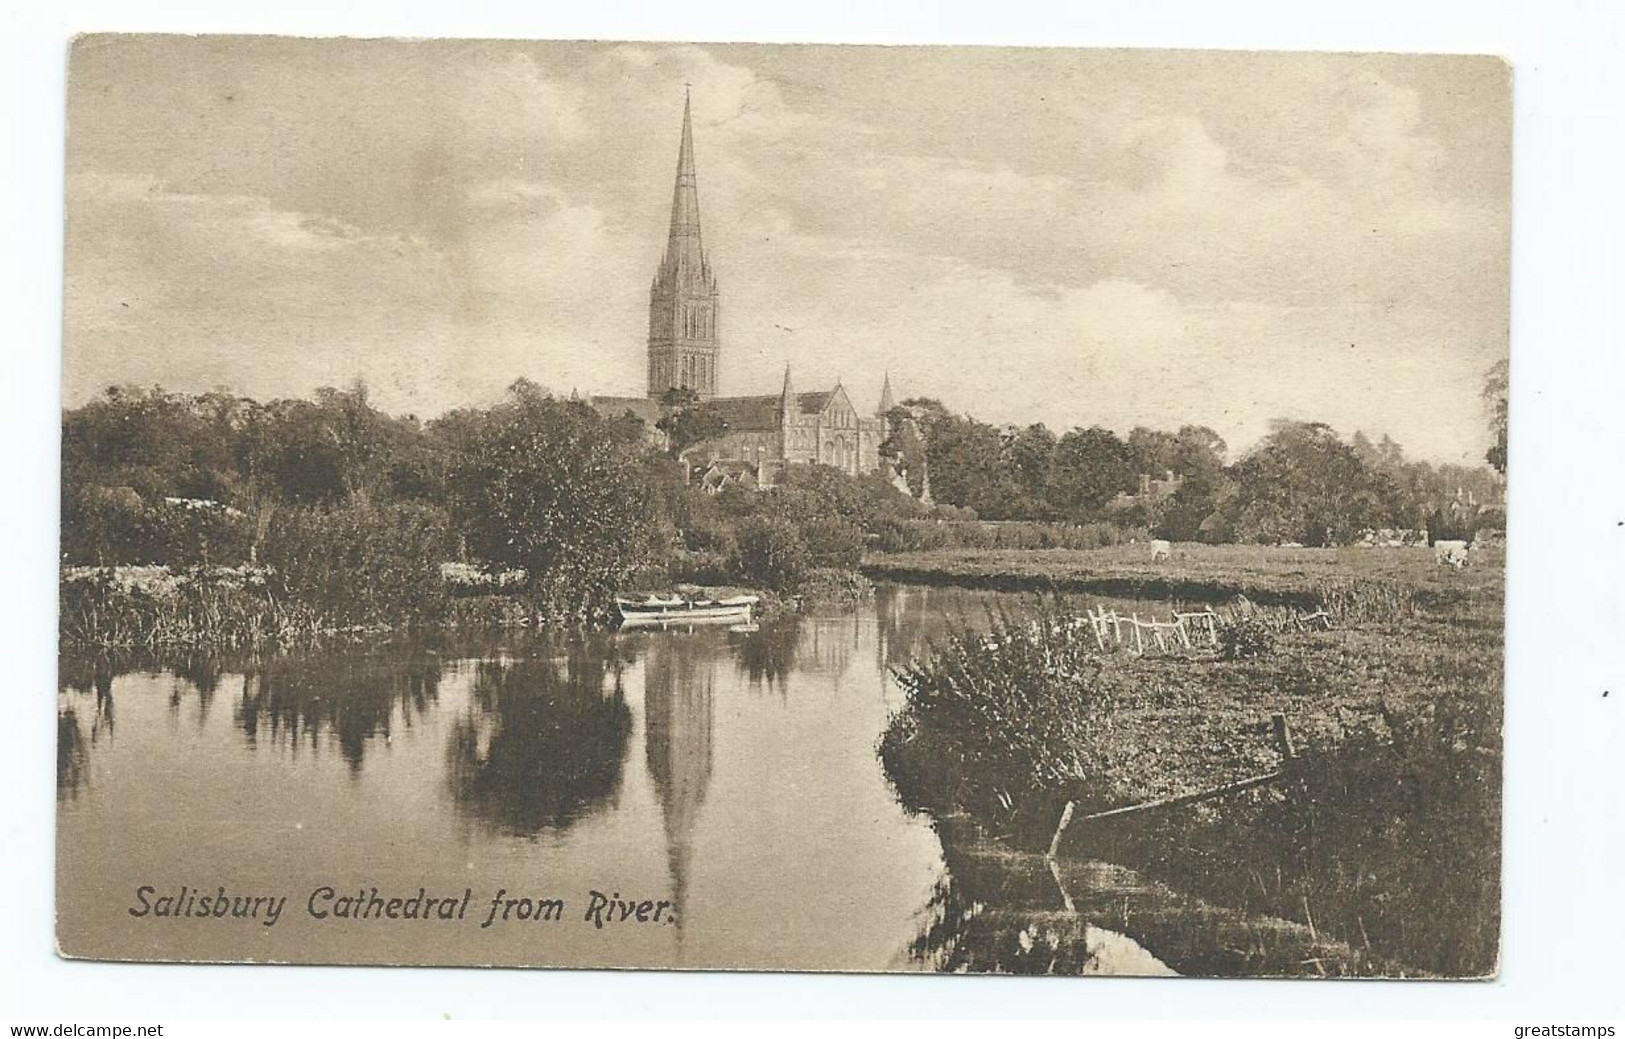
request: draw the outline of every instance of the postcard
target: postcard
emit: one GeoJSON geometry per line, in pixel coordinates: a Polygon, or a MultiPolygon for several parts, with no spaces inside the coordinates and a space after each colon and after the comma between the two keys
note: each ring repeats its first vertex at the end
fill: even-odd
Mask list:
{"type": "Polygon", "coordinates": [[[61,955],[98,960],[1229,977],[1485,978],[1499,970],[1512,69],[1499,58],[1456,55],[97,35],[76,39],[69,60],[57,762],[57,941],[61,955]]]}

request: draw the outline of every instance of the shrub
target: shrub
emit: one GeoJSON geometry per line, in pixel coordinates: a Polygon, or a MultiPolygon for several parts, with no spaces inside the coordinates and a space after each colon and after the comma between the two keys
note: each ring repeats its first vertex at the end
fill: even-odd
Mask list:
{"type": "Polygon", "coordinates": [[[873,547],[886,552],[927,551],[947,549],[1019,549],[1028,550],[1061,549],[1087,550],[1123,544],[1135,538],[1143,539],[1148,536],[1144,529],[1126,528],[1110,523],[1073,524],[1056,522],[1019,521],[997,522],[959,521],[936,521],[921,519],[889,519],[878,526],[873,547]]]}
{"type": "Polygon", "coordinates": [[[738,533],[738,571],[748,580],[775,589],[784,589],[797,583],[812,567],[812,557],[797,526],[783,517],[763,516],[745,520],[738,533]]]}
{"type": "Polygon", "coordinates": [[[380,505],[358,504],[329,509],[317,507],[286,509],[273,518],[265,545],[264,560],[275,570],[277,587],[289,598],[310,605],[340,627],[387,625],[433,620],[443,612],[446,590],[439,563],[451,549],[445,512],[434,507],[409,504],[380,505]]]}
{"type": "Polygon", "coordinates": [[[1256,615],[1221,620],[1218,630],[1219,643],[1221,656],[1227,660],[1234,660],[1266,656],[1274,651],[1277,631],[1263,618],[1256,615]]]}
{"type": "Polygon", "coordinates": [[[830,569],[854,569],[861,561],[864,545],[863,531],[854,524],[837,517],[814,517],[798,525],[802,540],[806,544],[811,566],[830,569]]]}
{"type": "Polygon", "coordinates": [[[1058,612],[1045,610],[1028,623],[997,615],[986,635],[962,629],[921,659],[895,671],[907,699],[882,736],[880,753],[889,775],[922,807],[969,810],[977,816],[1052,825],[1057,804],[1105,773],[1100,763],[1089,758],[1093,732],[1111,706],[1112,695],[1102,677],[1103,664],[1084,628],[1071,623],[1058,612]]]}

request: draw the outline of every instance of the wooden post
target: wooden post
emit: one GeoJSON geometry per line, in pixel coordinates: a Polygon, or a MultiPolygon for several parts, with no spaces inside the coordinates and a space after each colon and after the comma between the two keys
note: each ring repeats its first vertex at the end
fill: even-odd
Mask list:
{"type": "Polygon", "coordinates": [[[1278,750],[1282,758],[1284,767],[1289,767],[1296,761],[1297,753],[1292,741],[1287,721],[1283,713],[1274,713],[1271,717],[1273,731],[1278,750]]]}
{"type": "Polygon", "coordinates": [[[1103,620],[1097,620],[1092,607],[1089,613],[1090,626],[1097,644],[1097,648],[1104,653],[1104,642],[1101,629],[1103,625],[1103,620]]]}
{"type": "Polygon", "coordinates": [[[1065,805],[1061,816],[1049,847],[1048,856],[1051,860],[1057,858],[1060,842],[1065,831],[1071,822],[1075,808],[1074,802],[1069,800],[1065,805]]]}
{"type": "Polygon", "coordinates": [[[1140,623],[1137,612],[1132,615],[1132,620],[1134,628],[1137,655],[1143,655],[1144,650],[1143,639],[1140,628],[1140,623]]]}
{"type": "Polygon", "coordinates": [[[1075,904],[1068,891],[1059,867],[1058,861],[1052,854],[1047,861],[1048,867],[1061,895],[1065,911],[1075,915],[1076,911],[1075,904]]]}
{"type": "MultiPolygon", "coordinates": [[[[1073,820],[1069,815],[1062,816],[1065,822],[1083,824],[1108,819],[1117,818],[1192,804],[1267,784],[1284,778],[1284,772],[1278,771],[1249,777],[1193,793],[1102,811],[1073,820]]],[[[1059,829],[1056,840],[1052,840],[1052,848],[1058,845],[1059,829]]]]}
{"type": "Polygon", "coordinates": [[[1185,622],[1185,618],[1183,616],[1176,614],[1176,624],[1175,626],[1183,647],[1187,650],[1191,648],[1191,644],[1185,622]]]}
{"type": "Polygon", "coordinates": [[[1162,631],[1162,626],[1158,623],[1154,622],[1152,627],[1153,635],[1161,652],[1167,653],[1167,646],[1162,631]]]}

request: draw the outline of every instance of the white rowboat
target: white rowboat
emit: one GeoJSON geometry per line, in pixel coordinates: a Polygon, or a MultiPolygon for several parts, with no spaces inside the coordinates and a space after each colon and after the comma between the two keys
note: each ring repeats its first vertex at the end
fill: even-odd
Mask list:
{"type": "Polygon", "coordinates": [[[616,598],[616,604],[622,627],[671,627],[695,624],[750,624],[753,610],[760,598],[751,594],[712,599],[708,598],[686,599],[681,597],[652,595],[641,598],[616,598]]]}

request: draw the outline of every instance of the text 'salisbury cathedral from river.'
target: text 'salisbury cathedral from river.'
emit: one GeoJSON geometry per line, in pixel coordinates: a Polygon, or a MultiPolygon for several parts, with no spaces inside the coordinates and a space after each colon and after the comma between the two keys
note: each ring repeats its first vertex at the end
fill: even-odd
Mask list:
{"type": "Polygon", "coordinates": [[[740,397],[718,396],[721,361],[720,298],[717,279],[703,246],[690,112],[686,101],[667,246],[651,286],[647,354],[647,395],[643,397],[594,397],[592,405],[609,418],[631,413],[651,426],[660,418],[662,397],[672,388],[690,388],[724,425],[721,434],[686,448],[681,455],[702,477],[715,481],[770,487],[789,464],[822,463],[855,475],[882,469],[880,446],[889,433],[886,415],[894,407],[888,378],[873,416],[861,414],[839,382],[831,389],[797,393],[788,366],[780,394],[740,397]]]}

